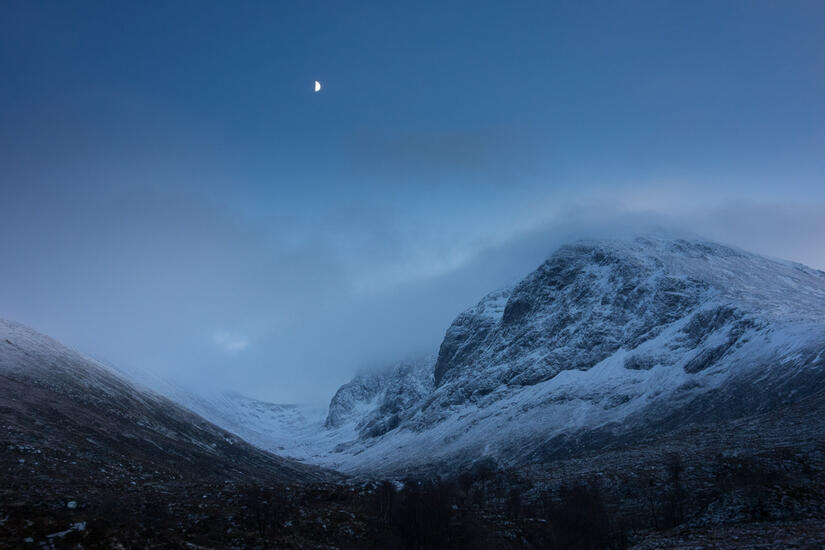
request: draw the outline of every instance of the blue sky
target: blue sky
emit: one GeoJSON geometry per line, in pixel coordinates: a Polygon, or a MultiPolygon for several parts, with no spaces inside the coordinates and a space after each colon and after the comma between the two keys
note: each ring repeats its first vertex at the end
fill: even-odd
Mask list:
{"type": "Polygon", "coordinates": [[[274,400],[321,400],[357,368],[436,348],[451,317],[485,292],[528,273],[563,239],[655,225],[681,229],[825,269],[825,5],[821,2],[418,2],[412,3],[302,2],[4,2],[0,3],[0,250],[0,315],[25,322],[121,368],[167,375],[187,384],[206,380],[274,400]],[[325,86],[317,95],[311,89],[316,78],[325,86]]]}

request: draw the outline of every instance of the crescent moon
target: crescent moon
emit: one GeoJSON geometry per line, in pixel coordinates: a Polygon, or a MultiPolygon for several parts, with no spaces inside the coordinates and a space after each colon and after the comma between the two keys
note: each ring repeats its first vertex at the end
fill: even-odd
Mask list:
{"type": "Polygon", "coordinates": [[[314,83],[314,90],[315,92],[319,92],[321,90],[321,86],[320,82],[316,80],[314,83]]]}

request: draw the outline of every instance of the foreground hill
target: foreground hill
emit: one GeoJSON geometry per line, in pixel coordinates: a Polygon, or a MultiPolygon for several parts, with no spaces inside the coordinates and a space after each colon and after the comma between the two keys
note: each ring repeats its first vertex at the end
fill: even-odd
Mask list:
{"type": "Polygon", "coordinates": [[[108,369],[49,338],[19,324],[0,319],[0,547],[93,548],[294,547],[359,547],[371,526],[353,518],[353,511],[361,511],[358,491],[331,482],[343,479],[339,475],[262,451],[165,398],[138,387],[108,369]]]}
{"type": "Polygon", "coordinates": [[[78,482],[85,479],[94,483],[193,479],[219,481],[229,480],[318,481],[327,476],[323,471],[261,451],[163,397],[137,387],[105,367],[22,325],[0,320],[0,418],[4,431],[4,457],[11,460],[12,468],[44,477],[55,474],[68,475],[78,482]]]}

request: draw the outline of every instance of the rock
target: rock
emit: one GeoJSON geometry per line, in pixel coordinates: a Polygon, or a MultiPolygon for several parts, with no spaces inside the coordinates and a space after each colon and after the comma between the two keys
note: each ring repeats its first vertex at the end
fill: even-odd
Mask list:
{"type": "Polygon", "coordinates": [[[330,404],[329,411],[325,424],[328,428],[338,428],[347,423],[353,423],[360,436],[367,438],[380,436],[394,429],[405,419],[411,408],[431,392],[433,385],[432,371],[435,358],[431,355],[412,361],[402,361],[385,370],[363,373],[337,391],[330,404]]]}

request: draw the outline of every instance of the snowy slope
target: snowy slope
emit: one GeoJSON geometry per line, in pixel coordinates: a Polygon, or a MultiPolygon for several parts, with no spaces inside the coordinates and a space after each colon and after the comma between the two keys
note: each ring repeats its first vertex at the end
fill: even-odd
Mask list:
{"type": "Polygon", "coordinates": [[[372,437],[392,430],[399,424],[404,413],[432,391],[434,354],[413,360],[398,362],[384,369],[375,369],[362,372],[338,390],[327,407],[274,404],[231,393],[193,393],[183,388],[167,386],[165,393],[175,400],[209,420],[261,448],[280,455],[312,463],[331,465],[339,464],[334,458],[343,448],[362,437],[372,437]]]}
{"type": "Polygon", "coordinates": [[[460,464],[487,455],[506,465],[571,454],[696,423],[705,424],[764,412],[791,403],[825,387],[825,274],[797,264],[769,259],[707,241],[649,239],[583,242],[564,247],[512,289],[493,293],[459,316],[446,332],[433,372],[433,390],[395,415],[394,428],[376,433],[358,431],[352,441],[335,449],[324,462],[348,470],[396,471],[424,463],[460,464]]]}
{"type": "Polygon", "coordinates": [[[395,364],[382,372],[361,373],[335,393],[327,415],[226,396],[186,404],[206,417],[268,450],[350,472],[394,474],[429,465],[445,472],[487,456],[506,466],[574,456],[664,434],[692,425],[712,427],[718,423],[777,411],[825,389],[825,273],[786,261],[770,259],[721,245],[697,240],[641,238],[633,240],[578,242],[562,248],[514,287],[493,292],[457,317],[446,332],[437,356],[395,364]]]}
{"type": "Polygon", "coordinates": [[[172,399],[205,418],[260,448],[276,454],[304,461],[311,461],[317,453],[317,440],[328,432],[323,427],[327,411],[326,407],[296,404],[276,404],[247,397],[236,393],[218,392],[207,392],[195,393],[179,387],[166,388],[165,393],[172,399]]]}
{"type": "MultiPolygon", "coordinates": [[[[95,483],[134,481],[163,481],[185,479],[217,481],[232,480],[250,482],[263,479],[289,481],[327,479],[327,473],[262,451],[167,399],[138,386],[100,364],[27,327],[0,319],[0,424],[3,450],[17,449],[38,456],[32,463],[13,461],[13,468],[27,468],[25,475],[52,476],[64,480],[67,471],[75,481],[91,476],[95,483]]],[[[10,453],[1,453],[3,460],[10,457],[10,453]]]]}

